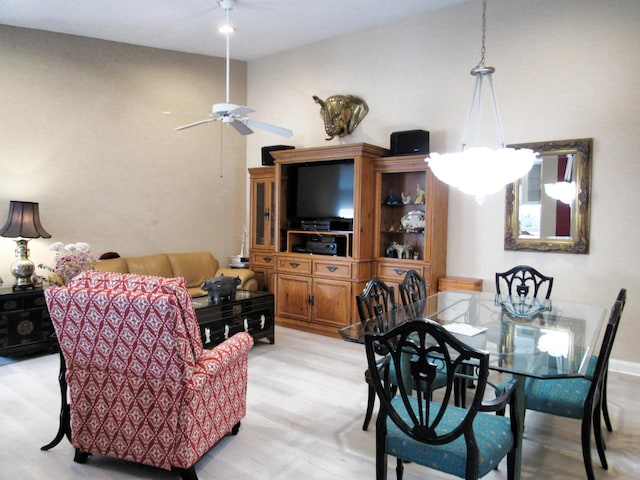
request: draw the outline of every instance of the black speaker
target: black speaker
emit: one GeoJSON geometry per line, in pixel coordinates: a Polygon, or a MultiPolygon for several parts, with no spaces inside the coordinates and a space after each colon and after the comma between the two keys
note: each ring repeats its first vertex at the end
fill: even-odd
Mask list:
{"type": "Polygon", "coordinates": [[[294,146],[282,145],[275,145],[271,146],[262,146],[262,165],[274,165],[274,158],[270,153],[274,151],[294,149],[294,146]]]}
{"type": "Polygon", "coordinates": [[[422,130],[411,130],[409,131],[401,131],[391,133],[390,140],[390,148],[392,156],[401,155],[428,154],[429,152],[429,132],[422,130]]]}

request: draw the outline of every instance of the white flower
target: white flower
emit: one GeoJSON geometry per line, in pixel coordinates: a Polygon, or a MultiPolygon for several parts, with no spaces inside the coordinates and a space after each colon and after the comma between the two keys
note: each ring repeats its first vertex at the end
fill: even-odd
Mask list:
{"type": "Polygon", "coordinates": [[[65,245],[61,242],[55,242],[51,244],[48,249],[51,251],[54,251],[59,252],[64,246],[65,245]]]}
{"type": "Polygon", "coordinates": [[[91,249],[89,244],[84,242],[77,242],[75,245],[77,251],[85,253],[89,253],[91,249]]]}
{"type": "Polygon", "coordinates": [[[98,259],[91,253],[90,244],[83,242],[71,243],[66,245],[61,242],[55,242],[49,246],[49,250],[56,252],[55,257],[55,267],[53,268],[43,265],[38,266],[54,274],[57,278],[52,281],[50,277],[48,280],[53,284],[64,285],[69,280],[84,270],[92,269],[98,259]]]}

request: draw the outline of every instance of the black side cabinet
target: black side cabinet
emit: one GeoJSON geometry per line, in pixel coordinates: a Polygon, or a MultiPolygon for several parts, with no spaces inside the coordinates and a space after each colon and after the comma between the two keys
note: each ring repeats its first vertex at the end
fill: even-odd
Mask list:
{"type": "Polygon", "coordinates": [[[10,288],[0,288],[0,356],[27,355],[38,351],[47,350],[51,351],[53,348],[49,338],[54,332],[46,304],[43,289],[39,288],[14,291],[10,288]]]}

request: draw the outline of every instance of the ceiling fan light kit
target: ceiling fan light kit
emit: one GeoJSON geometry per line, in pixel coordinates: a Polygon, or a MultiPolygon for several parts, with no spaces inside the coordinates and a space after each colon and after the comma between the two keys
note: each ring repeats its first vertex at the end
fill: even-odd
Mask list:
{"type": "Polygon", "coordinates": [[[290,137],[294,134],[291,130],[264,122],[247,117],[246,115],[255,111],[255,110],[247,106],[238,105],[231,103],[229,98],[230,82],[230,35],[233,31],[230,21],[230,11],[236,4],[236,0],[219,0],[219,4],[226,12],[227,21],[225,26],[226,46],[226,99],[224,103],[213,104],[212,113],[208,114],[208,118],[174,128],[178,131],[212,122],[220,121],[224,124],[232,126],[236,131],[242,135],[248,135],[254,133],[250,127],[257,128],[285,137],[290,137]]]}

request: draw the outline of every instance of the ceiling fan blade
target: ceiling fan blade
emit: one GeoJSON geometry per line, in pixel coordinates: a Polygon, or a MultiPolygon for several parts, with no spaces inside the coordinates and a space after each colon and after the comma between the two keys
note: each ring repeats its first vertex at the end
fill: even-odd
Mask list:
{"type": "Polygon", "coordinates": [[[163,111],[162,114],[165,115],[196,115],[200,116],[207,115],[212,115],[209,112],[200,110],[201,111],[163,111]]]}
{"type": "Polygon", "coordinates": [[[244,135],[248,135],[253,133],[253,129],[252,131],[248,126],[246,126],[244,122],[236,119],[235,119],[231,122],[229,122],[229,126],[230,125],[237,130],[240,134],[244,135]]]}
{"type": "Polygon", "coordinates": [[[257,120],[250,118],[244,118],[240,120],[245,124],[254,127],[262,129],[281,136],[285,137],[289,137],[293,136],[293,131],[282,127],[277,126],[257,120]]]}
{"type": "Polygon", "coordinates": [[[207,119],[188,124],[178,127],[175,128],[176,131],[185,129],[200,125],[202,124],[211,122],[217,120],[217,119],[212,117],[207,119]]]}

